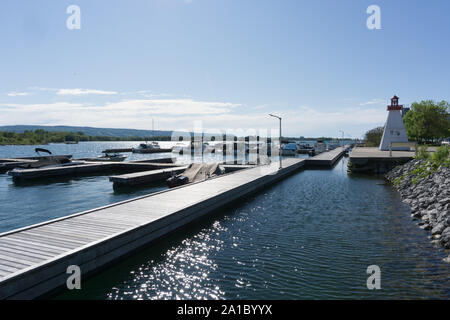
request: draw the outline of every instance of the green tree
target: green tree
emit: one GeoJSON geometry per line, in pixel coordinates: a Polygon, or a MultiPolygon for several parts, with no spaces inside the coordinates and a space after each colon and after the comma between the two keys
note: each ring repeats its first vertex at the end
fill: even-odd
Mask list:
{"type": "Polygon", "coordinates": [[[437,103],[431,100],[425,100],[427,101],[415,102],[411,105],[411,109],[403,118],[408,137],[411,140],[417,141],[420,143],[434,143],[438,140],[450,136],[450,104],[446,101],[442,101],[437,103]]]}
{"type": "Polygon", "coordinates": [[[366,132],[365,134],[366,146],[369,147],[378,147],[380,144],[384,129],[384,127],[377,127],[366,132]]]}

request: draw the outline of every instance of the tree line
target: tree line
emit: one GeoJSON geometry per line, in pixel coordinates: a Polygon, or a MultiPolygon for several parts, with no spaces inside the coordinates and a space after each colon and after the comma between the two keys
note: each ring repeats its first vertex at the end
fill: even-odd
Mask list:
{"type": "Polygon", "coordinates": [[[51,132],[40,129],[35,130],[27,130],[22,133],[0,131],[0,145],[37,145],[51,143],[58,143],[86,141],[140,141],[147,140],[170,141],[172,137],[168,136],[159,136],[143,137],[135,136],[123,137],[101,136],[86,135],[82,132],[51,132]]]}

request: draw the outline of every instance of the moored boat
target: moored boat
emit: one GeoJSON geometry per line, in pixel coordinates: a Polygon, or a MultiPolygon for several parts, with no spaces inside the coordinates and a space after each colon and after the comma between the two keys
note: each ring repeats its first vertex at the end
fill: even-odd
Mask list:
{"type": "Polygon", "coordinates": [[[141,143],[137,148],[133,148],[132,151],[134,153],[152,153],[161,151],[161,147],[160,146],[157,142],[153,141],[150,143],[141,143]]]}
{"type": "Polygon", "coordinates": [[[284,156],[295,156],[297,152],[297,147],[296,143],[289,143],[282,145],[281,155],[284,156]]]}
{"type": "Polygon", "coordinates": [[[325,142],[322,140],[317,140],[317,141],[314,146],[314,154],[319,154],[325,152],[327,147],[325,142]]]}
{"type": "Polygon", "coordinates": [[[120,162],[124,161],[127,157],[122,155],[123,154],[115,153],[106,153],[104,154],[106,155],[93,158],[86,158],[80,159],[85,161],[89,161],[110,162],[120,162]]]}
{"type": "Polygon", "coordinates": [[[166,180],[169,187],[170,188],[176,187],[190,183],[197,182],[211,178],[215,176],[220,175],[225,173],[225,169],[217,163],[192,163],[184,172],[178,175],[175,175],[166,180]]]}

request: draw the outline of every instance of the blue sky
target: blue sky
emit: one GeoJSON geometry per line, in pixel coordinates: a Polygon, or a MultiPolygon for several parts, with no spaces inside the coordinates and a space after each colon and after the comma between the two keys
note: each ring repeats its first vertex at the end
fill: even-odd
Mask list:
{"type": "Polygon", "coordinates": [[[177,0],[17,1],[3,0],[0,4],[0,125],[29,124],[54,125],[87,125],[91,126],[151,129],[151,118],[155,123],[155,129],[192,129],[195,120],[201,120],[203,128],[213,130],[277,129],[277,123],[268,113],[282,114],[284,134],[294,136],[340,136],[339,129],[354,137],[361,137],[366,130],[385,123],[387,101],[395,93],[405,105],[422,99],[449,100],[450,75],[450,1],[310,0],[177,0]],[[67,7],[74,4],[81,8],[81,30],[70,30],[66,28],[67,7]],[[374,4],[381,8],[381,30],[370,30],[366,27],[367,7],[374,4]]]}

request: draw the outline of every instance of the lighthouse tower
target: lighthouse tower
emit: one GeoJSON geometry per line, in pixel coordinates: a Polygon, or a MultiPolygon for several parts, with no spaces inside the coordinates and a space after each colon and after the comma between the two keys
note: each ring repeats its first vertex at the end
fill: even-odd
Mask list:
{"type": "MultiPolygon", "coordinates": [[[[399,97],[395,96],[391,98],[391,105],[387,106],[388,115],[386,123],[380,145],[378,149],[386,151],[390,149],[391,142],[408,142],[408,140],[402,118],[402,112],[403,106],[398,104],[399,97]]],[[[392,147],[392,150],[402,151],[403,150],[409,150],[409,147],[392,147]]]]}

